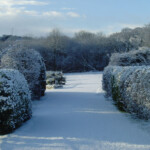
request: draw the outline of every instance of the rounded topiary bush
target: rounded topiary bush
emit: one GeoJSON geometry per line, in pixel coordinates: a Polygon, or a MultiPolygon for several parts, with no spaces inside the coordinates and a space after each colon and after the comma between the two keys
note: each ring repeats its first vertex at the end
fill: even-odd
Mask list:
{"type": "Polygon", "coordinates": [[[31,98],[34,99],[40,99],[40,97],[44,95],[46,87],[46,70],[45,65],[43,59],[40,54],[36,51],[32,49],[28,49],[20,46],[15,46],[8,50],[8,52],[2,57],[1,62],[1,66],[2,68],[15,69],[20,71],[25,77],[29,85],[29,88],[31,92],[31,98]]]}
{"type": "Polygon", "coordinates": [[[8,133],[12,131],[19,126],[25,121],[31,118],[32,113],[31,106],[31,94],[29,89],[28,84],[25,78],[24,77],[19,71],[10,69],[0,69],[0,134],[3,134],[8,133]]]}

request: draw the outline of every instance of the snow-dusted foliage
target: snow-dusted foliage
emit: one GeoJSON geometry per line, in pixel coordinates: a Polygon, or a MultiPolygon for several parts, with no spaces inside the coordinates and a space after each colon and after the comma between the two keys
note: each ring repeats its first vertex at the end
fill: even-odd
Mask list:
{"type": "Polygon", "coordinates": [[[103,77],[102,86],[104,91],[106,91],[106,96],[109,96],[107,97],[112,96],[112,86],[111,79],[113,71],[113,67],[109,67],[109,66],[104,69],[103,77]]]}
{"type": "Polygon", "coordinates": [[[42,57],[41,58],[40,65],[41,63],[40,68],[40,76],[39,77],[41,89],[41,96],[44,96],[45,95],[46,85],[46,69],[44,61],[42,57]]]}
{"type": "Polygon", "coordinates": [[[138,50],[136,50],[124,53],[115,53],[111,56],[109,65],[118,66],[137,66],[146,65],[150,65],[150,48],[143,47],[138,50]]]}
{"type": "Polygon", "coordinates": [[[0,134],[4,134],[10,132],[19,126],[25,121],[31,118],[32,113],[31,108],[31,94],[29,89],[28,84],[26,80],[22,74],[19,71],[11,69],[0,69],[0,134]]]}
{"type": "Polygon", "coordinates": [[[138,117],[148,119],[150,118],[150,94],[149,90],[150,84],[150,67],[142,66],[134,66],[124,67],[114,66],[110,66],[105,68],[103,76],[103,88],[106,92],[107,96],[111,96],[114,100],[120,109],[124,110],[131,113],[136,114],[138,117]]]}
{"type": "Polygon", "coordinates": [[[44,94],[46,86],[46,70],[44,62],[40,54],[34,50],[33,49],[29,49],[19,46],[13,46],[13,47],[9,49],[7,53],[4,55],[3,56],[1,60],[1,66],[2,68],[15,69],[20,71],[25,77],[29,85],[29,87],[31,91],[31,95],[32,99],[39,99],[41,95],[45,95],[44,94]]]}
{"type": "Polygon", "coordinates": [[[56,71],[47,71],[46,74],[46,79],[47,77],[46,82],[46,86],[48,89],[61,87],[65,84],[66,80],[65,77],[64,77],[62,72],[56,71]]]}

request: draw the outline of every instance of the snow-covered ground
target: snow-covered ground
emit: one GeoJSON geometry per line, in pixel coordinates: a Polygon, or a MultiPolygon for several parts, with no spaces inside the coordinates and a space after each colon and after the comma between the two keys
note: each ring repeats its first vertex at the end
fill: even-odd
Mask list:
{"type": "Polygon", "coordinates": [[[5,150],[63,150],[150,150],[150,123],[135,119],[131,118],[129,114],[119,112],[110,100],[106,99],[102,90],[102,86],[101,81],[102,77],[102,73],[98,72],[99,73],[82,73],[66,74],[67,79],[67,83],[63,89],[58,89],[47,91],[45,96],[39,101],[33,102],[33,115],[32,119],[27,122],[13,133],[5,136],[0,136],[0,149],[5,150]]]}

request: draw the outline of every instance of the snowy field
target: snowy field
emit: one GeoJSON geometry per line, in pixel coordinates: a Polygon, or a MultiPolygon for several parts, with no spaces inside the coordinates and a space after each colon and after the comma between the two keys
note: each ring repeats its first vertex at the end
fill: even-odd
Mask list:
{"type": "Polygon", "coordinates": [[[27,122],[13,133],[5,136],[0,136],[0,149],[5,150],[150,150],[150,122],[147,122],[131,118],[130,114],[119,112],[111,100],[106,99],[102,90],[102,86],[101,82],[102,78],[102,73],[82,73],[66,74],[67,79],[67,83],[63,89],[56,89],[47,91],[45,96],[39,101],[33,102],[33,115],[32,119],[27,122]]]}

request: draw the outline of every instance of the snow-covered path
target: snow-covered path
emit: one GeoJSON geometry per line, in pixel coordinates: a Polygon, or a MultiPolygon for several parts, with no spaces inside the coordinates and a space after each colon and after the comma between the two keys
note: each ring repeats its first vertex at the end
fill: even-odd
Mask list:
{"type": "Polygon", "coordinates": [[[101,86],[102,73],[82,73],[80,74],[67,74],[67,84],[63,89],[59,89],[47,91],[46,96],[39,101],[33,102],[33,115],[32,119],[27,122],[13,133],[5,136],[0,136],[0,149],[5,150],[30,150],[34,149],[43,150],[150,150],[150,123],[133,119],[128,114],[119,112],[116,108],[112,103],[112,101],[105,99],[101,86]]]}

